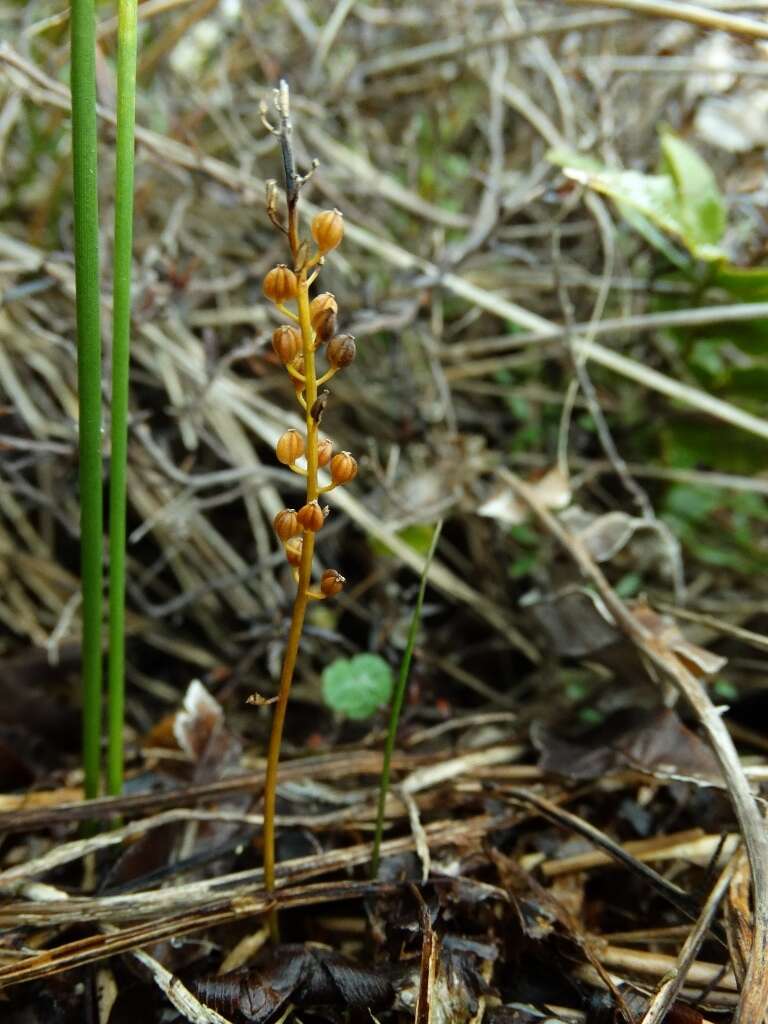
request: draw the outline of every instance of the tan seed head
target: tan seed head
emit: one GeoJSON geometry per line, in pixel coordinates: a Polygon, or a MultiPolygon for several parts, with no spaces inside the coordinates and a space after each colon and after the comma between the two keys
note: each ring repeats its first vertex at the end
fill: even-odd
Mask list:
{"type": "Polygon", "coordinates": [[[310,316],[311,324],[316,333],[318,343],[326,341],[334,335],[336,329],[338,308],[336,299],[332,293],[326,292],[315,297],[310,304],[310,316]]]}
{"type": "Polygon", "coordinates": [[[317,447],[318,455],[318,465],[322,467],[326,466],[330,461],[333,451],[333,443],[330,438],[325,438],[319,442],[317,447]]]}
{"type": "Polygon", "coordinates": [[[279,439],[276,446],[276,453],[278,460],[285,465],[292,465],[305,453],[305,445],[304,438],[297,430],[292,428],[285,432],[279,439]]]}
{"type": "Polygon", "coordinates": [[[296,512],[292,507],[278,512],[273,521],[273,526],[278,537],[284,542],[297,535],[301,532],[301,527],[296,512]]]}
{"type": "Polygon", "coordinates": [[[358,466],[357,462],[349,452],[344,451],[339,453],[332,458],[330,462],[330,470],[332,482],[337,485],[349,483],[357,474],[358,470],[358,466]]]}
{"type": "Polygon", "coordinates": [[[327,597],[333,596],[339,593],[343,588],[346,579],[333,569],[328,569],[323,572],[320,582],[320,591],[327,597]]]}
{"type": "Polygon", "coordinates": [[[329,343],[326,352],[330,365],[338,369],[348,366],[355,359],[356,353],[356,346],[354,337],[348,334],[344,334],[335,336],[329,343]]]}
{"type": "Polygon", "coordinates": [[[263,290],[266,297],[276,304],[283,304],[288,300],[297,297],[298,283],[295,273],[285,264],[279,264],[268,272],[263,281],[263,290]]]}
{"type": "Polygon", "coordinates": [[[342,240],[344,235],[343,215],[336,209],[319,212],[313,219],[311,226],[311,232],[321,254],[329,252],[338,247],[342,240]]]}
{"type": "Polygon", "coordinates": [[[275,352],[278,357],[283,364],[291,363],[300,353],[302,348],[301,336],[295,328],[287,325],[279,326],[273,333],[272,338],[272,345],[275,352]]]}
{"type": "Polygon", "coordinates": [[[315,500],[306,504],[299,509],[297,513],[297,518],[300,524],[305,530],[315,532],[321,529],[325,521],[325,515],[317,500],[315,500]]]}

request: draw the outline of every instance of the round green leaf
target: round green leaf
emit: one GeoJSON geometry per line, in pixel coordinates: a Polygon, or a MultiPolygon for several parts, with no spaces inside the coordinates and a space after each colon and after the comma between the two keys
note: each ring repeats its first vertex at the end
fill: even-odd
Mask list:
{"type": "Polygon", "coordinates": [[[381,706],[390,700],[393,688],[393,677],[389,664],[376,654],[361,654],[349,659],[337,659],[323,670],[323,695],[326,702],[334,711],[344,714],[353,719],[363,719],[369,717],[381,706]]]}

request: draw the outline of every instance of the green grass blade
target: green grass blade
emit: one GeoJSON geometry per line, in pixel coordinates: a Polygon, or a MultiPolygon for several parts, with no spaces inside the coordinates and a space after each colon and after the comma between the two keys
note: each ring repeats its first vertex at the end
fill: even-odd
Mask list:
{"type": "Polygon", "coordinates": [[[378,874],[386,799],[389,787],[391,758],[394,749],[399,721],[407,685],[412,657],[419,626],[429,570],[437,547],[443,524],[441,519],[435,527],[421,577],[419,591],[410,626],[396,687],[392,700],[390,717],[379,789],[376,826],[371,865],[371,875],[374,879],[378,874]]]}
{"type": "Polygon", "coordinates": [[[134,181],[136,66],[137,58],[137,0],[119,0],[118,17],[116,174],[113,279],[113,327],[109,536],[110,554],[109,607],[108,720],[107,790],[115,796],[122,791],[124,758],[123,739],[125,691],[125,562],[127,479],[127,430],[129,387],[134,181]]]}
{"type": "Polygon", "coordinates": [[[98,796],[100,769],[102,655],[101,651],[103,546],[101,415],[101,366],[97,144],[95,65],[95,16],[93,0],[73,0],[71,7],[71,62],[72,130],[79,421],[81,565],[83,633],[82,637],[83,761],[86,797],[98,796]]]}

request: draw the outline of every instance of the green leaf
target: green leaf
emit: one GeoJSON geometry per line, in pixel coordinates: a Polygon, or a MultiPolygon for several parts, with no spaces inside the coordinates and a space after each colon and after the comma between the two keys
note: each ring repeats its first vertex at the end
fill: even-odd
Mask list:
{"type": "MultiPolygon", "coordinates": [[[[425,556],[430,547],[434,530],[434,524],[429,523],[414,523],[397,532],[397,536],[416,551],[419,555],[425,556]]],[[[383,541],[373,536],[369,536],[369,543],[372,551],[379,556],[385,556],[392,555],[392,549],[383,541]]]]}
{"type": "Polygon", "coordinates": [[[760,267],[741,268],[727,262],[721,262],[716,265],[712,278],[712,283],[725,289],[738,298],[744,301],[758,301],[768,299],[768,269],[760,267]]]}
{"type": "Polygon", "coordinates": [[[766,394],[768,394],[768,365],[761,363],[750,366],[736,367],[730,373],[729,387],[734,395],[747,400],[751,400],[763,407],[766,394]]]}
{"type": "Polygon", "coordinates": [[[723,339],[702,339],[694,343],[690,355],[690,365],[700,371],[705,377],[710,379],[709,383],[716,382],[725,372],[726,366],[722,355],[723,339]]]}
{"type": "Polygon", "coordinates": [[[747,475],[763,470],[768,460],[768,446],[763,439],[746,434],[737,428],[711,422],[685,420],[672,423],[661,430],[660,435],[665,462],[674,468],[711,468],[720,471],[747,475]]]}
{"type": "Polygon", "coordinates": [[[689,272],[691,268],[690,257],[675,246],[667,237],[650,219],[628,204],[620,200],[614,200],[618,210],[623,219],[654,248],[665,256],[671,264],[684,272],[689,272]]]}
{"type": "MultiPolygon", "coordinates": [[[[675,176],[681,173],[685,158],[680,156],[678,148],[671,144],[670,149],[677,160],[674,174],[668,157],[666,162],[670,168],[669,173],[647,174],[632,170],[615,170],[603,167],[593,159],[569,150],[555,149],[549,151],[548,159],[562,168],[565,175],[611,198],[618,204],[632,208],[653,224],[682,241],[692,254],[701,259],[710,261],[722,259],[725,254],[715,245],[722,235],[724,220],[716,208],[719,193],[710,189],[703,195],[704,177],[700,167],[696,166],[696,181],[689,186],[675,176]]],[[[688,153],[699,159],[692,151],[685,147],[688,153]]]]}
{"type": "Polygon", "coordinates": [[[358,655],[350,659],[338,659],[325,668],[322,677],[323,696],[327,704],[335,711],[354,719],[365,719],[390,700],[393,687],[393,676],[389,665],[378,655],[366,653],[358,655]]]}
{"type": "Polygon", "coordinates": [[[716,247],[724,235],[726,222],[725,204],[712,171],[708,165],[695,150],[669,130],[661,133],[661,145],[665,168],[675,182],[679,203],[679,212],[685,231],[685,240],[691,250],[699,252],[709,246],[716,247]]]}

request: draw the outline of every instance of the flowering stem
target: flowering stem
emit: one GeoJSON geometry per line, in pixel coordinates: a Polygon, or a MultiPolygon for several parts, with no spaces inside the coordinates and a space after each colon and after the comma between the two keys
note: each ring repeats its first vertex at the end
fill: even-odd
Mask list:
{"type": "MultiPolygon", "coordinates": [[[[274,127],[267,118],[267,104],[262,104],[262,120],[269,131],[280,139],[285,177],[287,228],[283,228],[276,212],[276,184],[267,183],[267,214],[275,225],[288,236],[293,268],[279,263],[264,276],[263,294],[300,329],[283,325],[274,332],[272,342],[292,381],[297,402],[305,414],[305,438],[294,429],[286,431],[275,444],[278,460],[306,478],[306,502],[299,510],[285,509],[276,515],[273,526],[284,547],[297,588],[295,596],[268,747],[264,789],[264,882],[267,893],[274,893],[276,868],[276,819],[277,779],[282,737],[308,602],[337,594],[343,587],[345,580],[334,568],[323,572],[318,591],[310,588],[316,537],[329,510],[321,508],[317,497],[329,488],[320,489],[317,481],[322,452],[318,440],[319,424],[331,392],[324,390],[318,395],[318,384],[333,377],[334,368],[318,380],[316,365],[317,333],[331,334],[335,330],[337,306],[333,294],[318,295],[310,304],[309,292],[326,253],[338,247],[343,237],[342,214],[335,210],[321,212],[312,219],[311,232],[317,248],[314,255],[309,255],[309,243],[301,241],[298,229],[298,205],[300,189],[318,163],[314,160],[308,175],[298,176],[292,149],[288,85],[283,81],[275,92],[275,108],[279,116],[279,127],[274,127]],[[297,312],[286,309],[285,300],[296,301],[297,312]],[[306,470],[295,464],[304,455],[306,470]],[[321,330],[318,314],[323,316],[321,330]]],[[[322,450],[323,465],[330,461],[330,471],[337,484],[350,481],[357,472],[357,463],[347,451],[332,457],[332,443],[326,438],[322,450]]],[[[274,906],[268,917],[273,942],[279,939],[277,911],[274,906]]],[[[354,345],[346,347],[345,354],[354,359],[354,345]]]]}
{"type": "MultiPolygon", "coordinates": [[[[265,784],[264,807],[264,882],[268,892],[274,891],[275,883],[275,828],[277,776],[282,737],[288,703],[309,596],[315,539],[315,532],[304,532],[298,583],[273,719],[268,751],[265,784]]],[[[298,273],[298,305],[306,381],[306,417],[307,503],[318,497],[318,476],[317,424],[310,411],[317,397],[317,385],[315,371],[314,333],[310,322],[309,291],[306,268],[298,273]]],[[[270,914],[270,929],[274,940],[278,937],[276,913],[270,914]]],[[[289,237],[296,237],[295,229],[289,228],[289,237]]],[[[290,213],[291,219],[295,218],[295,206],[290,213]]]]}

